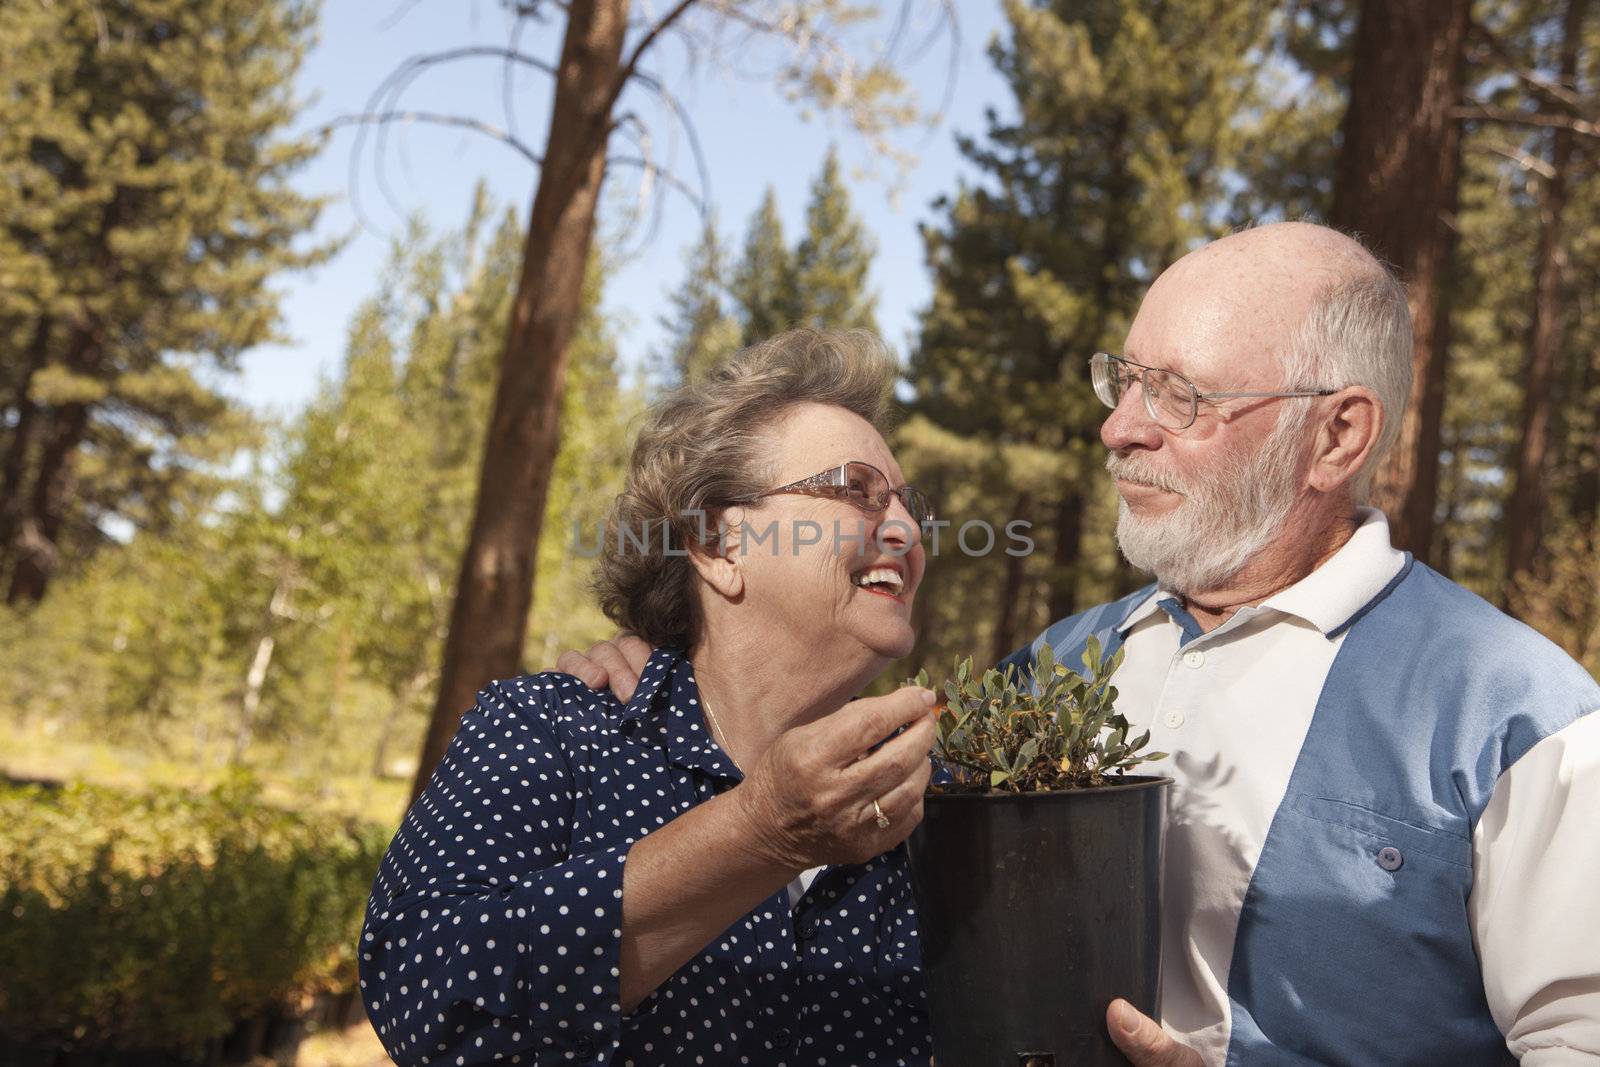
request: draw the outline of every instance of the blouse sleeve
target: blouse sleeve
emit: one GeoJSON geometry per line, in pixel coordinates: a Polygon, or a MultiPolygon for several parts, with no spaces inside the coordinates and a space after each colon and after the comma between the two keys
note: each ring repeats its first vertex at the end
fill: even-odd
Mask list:
{"type": "Polygon", "coordinates": [[[520,1056],[522,1062],[607,1063],[621,1033],[619,962],[625,845],[575,856],[568,851],[575,785],[554,719],[564,691],[556,676],[541,675],[494,683],[478,695],[426,789],[415,802],[386,852],[369,901],[359,952],[360,987],[370,1018],[388,1054],[399,1064],[475,1064],[520,1056]]]}

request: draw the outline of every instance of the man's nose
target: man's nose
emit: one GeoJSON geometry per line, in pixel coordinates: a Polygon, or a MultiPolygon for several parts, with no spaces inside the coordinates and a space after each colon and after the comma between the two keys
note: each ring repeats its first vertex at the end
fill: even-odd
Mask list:
{"type": "Polygon", "coordinates": [[[1159,426],[1150,415],[1144,396],[1142,381],[1133,381],[1120,398],[1116,407],[1102,424],[1100,435],[1103,444],[1113,452],[1135,447],[1154,449],[1159,447],[1161,436],[1159,426]]]}

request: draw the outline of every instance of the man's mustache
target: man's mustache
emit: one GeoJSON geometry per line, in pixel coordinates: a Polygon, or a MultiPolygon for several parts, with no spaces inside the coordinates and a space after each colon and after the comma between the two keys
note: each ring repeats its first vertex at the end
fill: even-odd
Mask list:
{"type": "Polygon", "coordinates": [[[1159,470],[1141,458],[1131,455],[1121,455],[1114,452],[1107,455],[1106,468],[1114,478],[1153,487],[1187,496],[1189,491],[1184,483],[1169,473],[1159,470]]]}

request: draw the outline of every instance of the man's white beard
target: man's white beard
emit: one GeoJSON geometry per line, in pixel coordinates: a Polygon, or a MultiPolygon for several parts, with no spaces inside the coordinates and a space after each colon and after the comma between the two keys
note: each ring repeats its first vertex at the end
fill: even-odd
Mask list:
{"type": "Polygon", "coordinates": [[[1304,420],[1287,411],[1257,454],[1236,457],[1207,482],[1190,484],[1147,463],[1142,453],[1108,456],[1106,467],[1115,477],[1179,492],[1184,498],[1172,513],[1144,519],[1134,514],[1125,500],[1121,501],[1116,532],[1119,549],[1132,565],[1154,575],[1163,588],[1182,595],[1217,588],[1234,576],[1277,536],[1297,496],[1304,420]]]}

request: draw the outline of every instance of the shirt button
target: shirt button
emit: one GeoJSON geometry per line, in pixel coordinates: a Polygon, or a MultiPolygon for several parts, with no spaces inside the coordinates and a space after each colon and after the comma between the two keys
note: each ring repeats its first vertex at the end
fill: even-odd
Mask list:
{"type": "Polygon", "coordinates": [[[778,1049],[784,1049],[789,1047],[792,1043],[793,1038],[791,1031],[787,1028],[783,1028],[778,1031],[774,1037],[773,1042],[774,1047],[778,1049]]]}
{"type": "Polygon", "coordinates": [[[1185,720],[1185,716],[1179,711],[1169,711],[1163,720],[1166,727],[1173,729],[1181,727],[1185,720]]]}
{"type": "Polygon", "coordinates": [[[591,1040],[585,1037],[581,1037],[575,1042],[573,1051],[579,1058],[586,1059],[592,1058],[595,1052],[594,1046],[591,1040]]]}
{"type": "Polygon", "coordinates": [[[815,924],[809,921],[804,923],[798,928],[797,935],[802,940],[808,940],[816,936],[817,928],[815,924]]]}
{"type": "Polygon", "coordinates": [[[1376,859],[1380,867],[1387,871],[1396,871],[1404,864],[1403,856],[1400,850],[1392,846],[1385,846],[1378,851],[1376,859]]]}
{"type": "Polygon", "coordinates": [[[1198,668],[1204,665],[1205,659],[1205,655],[1203,651],[1197,650],[1190,650],[1184,654],[1183,659],[1184,664],[1191,668],[1198,668]]]}

